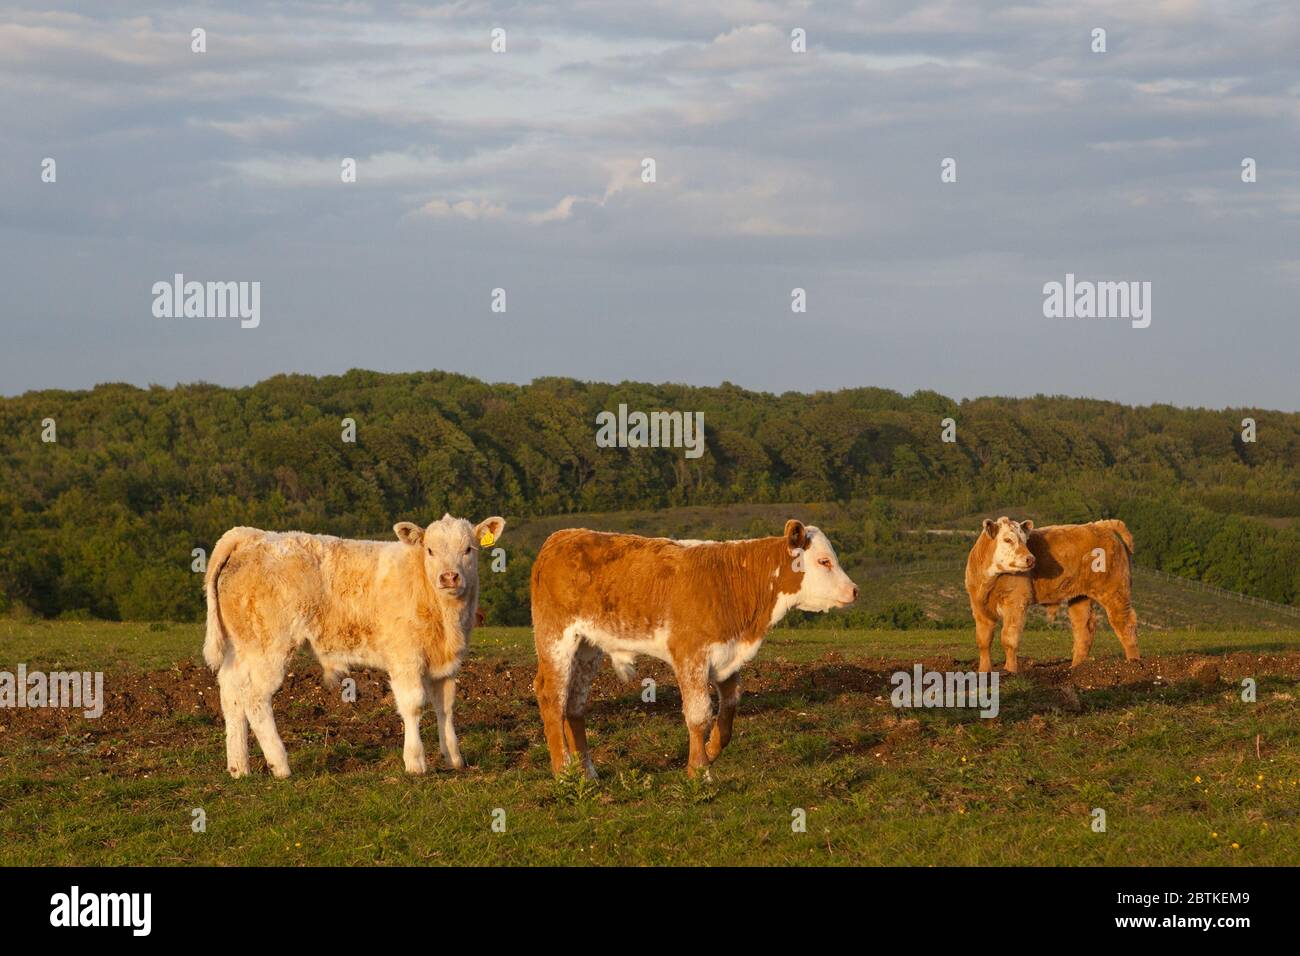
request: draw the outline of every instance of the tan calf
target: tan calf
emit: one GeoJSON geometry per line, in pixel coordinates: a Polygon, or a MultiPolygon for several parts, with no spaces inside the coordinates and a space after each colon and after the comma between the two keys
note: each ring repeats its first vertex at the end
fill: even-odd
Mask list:
{"type": "Polygon", "coordinates": [[[227,735],[227,758],[230,775],[240,777],[249,772],[247,732],[250,724],[275,777],[289,776],[288,758],[272,717],[272,697],[281,685],[290,655],[304,643],[310,644],[331,683],[353,666],[380,668],[388,672],[397,708],[405,727],[404,762],[408,773],[425,773],[426,763],[418,722],[426,699],[436,711],[441,754],[451,768],[464,768],[452,719],[457,675],[476,617],[478,594],[477,556],[480,542],[499,538],[505,522],[496,516],[475,525],[448,515],[425,528],[405,521],[394,526],[397,542],[361,541],[295,532],[277,533],[238,527],[222,536],[213,551],[205,581],[207,603],[206,662],[217,671],[227,735]]]}
{"type": "Polygon", "coordinates": [[[607,656],[622,679],[631,680],[635,655],[648,655],[669,663],[677,676],[690,743],[687,772],[692,776],[706,769],[728,743],[740,694],[739,669],[756,655],[767,631],[793,607],[820,612],[852,603],[859,592],[840,567],[832,545],[818,529],[790,519],[782,536],[733,542],[686,542],[575,529],[556,532],[546,540],[532,568],[531,601],[538,665],[535,687],[554,773],[559,774],[570,760],[580,760],[588,776],[595,777],[584,730],[591,681],[607,656]],[[715,723],[711,687],[717,687],[719,708],[715,723]]]}
{"type": "Polygon", "coordinates": [[[1032,604],[1046,605],[1050,616],[1062,605],[1067,607],[1073,635],[1073,667],[1088,659],[1097,625],[1091,602],[1101,603],[1129,661],[1138,659],[1136,616],[1131,604],[1131,574],[1132,536],[1122,521],[1110,519],[1079,525],[1060,525],[1035,529],[1031,521],[1016,522],[1004,516],[995,521],[986,519],[967,560],[966,585],[975,621],[980,671],[991,670],[990,652],[993,632],[1000,618],[1006,670],[1018,670],[1017,653],[1027,607],[1032,604]]]}

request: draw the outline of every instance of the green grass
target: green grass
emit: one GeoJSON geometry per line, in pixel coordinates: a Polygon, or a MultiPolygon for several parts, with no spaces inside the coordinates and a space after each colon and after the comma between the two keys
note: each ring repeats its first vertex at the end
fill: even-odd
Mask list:
{"type": "MultiPolygon", "coordinates": [[[[0,620],[0,669],[25,662],[30,668],[112,670],[116,668],[158,669],[184,659],[201,661],[203,625],[175,623],[32,621],[0,620]]],[[[849,657],[949,656],[969,662],[975,661],[975,644],[972,630],[884,630],[868,631],[810,627],[780,628],[773,631],[765,642],[761,658],[782,657],[794,661],[810,661],[832,652],[849,657]]],[[[1198,653],[1217,654],[1236,649],[1264,651],[1300,650],[1300,635],[1269,630],[1145,630],[1140,625],[1139,640],[1143,654],[1198,653]]],[[[530,628],[487,627],[474,629],[473,653],[523,665],[535,659],[530,628]]],[[[1026,632],[1021,643],[1021,656],[1046,659],[1070,656],[1069,628],[1062,614],[1054,625],[1026,632]]],[[[1093,650],[1094,658],[1116,656],[1121,652],[1113,633],[1104,623],[1099,627],[1093,650]]],[[[1001,654],[995,639],[994,660],[1001,654]]]]}
{"type": "Polygon", "coordinates": [[[0,668],[11,668],[21,661],[31,668],[89,670],[109,670],[121,668],[157,669],[186,658],[200,660],[204,631],[202,625],[167,622],[131,622],[30,620],[22,621],[0,619],[0,668]]]}
{"type": "MultiPolygon", "coordinates": [[[[459,726],[470,772],[409,778],[402,771],[397,717],[375,710],[389,732],[382,747],[285,732],[295,776],[280,782],[265,775],[254,745],[254,777],[232,782],[225,773],[221,720],[187,713],[106,735],[77,720],[60,736],[0,730],[0,864],[81,864],[935,864],[1300,865],[1300,727],[1296,678],[1260,671],[1258,702],[1242,703],[1233,674],[1211,688],[1190,682],[1080,690],[1081,711],[1062,708],[1059,691],[1020,677],[1003,684],[1000,717],[991,721],[947,710],[898,711],[872,694],[839,690],[832,679],[842,660],[974,659],[972,631],[900,632],[782,629],[768,638],[739,713],[735,739],[713,768],[712,782],[691,782],[683,774],[687,736],[667,677],[655,707],[639,706],[637,684],[601,691],[588,724],[601,782],[551,778],[536,712],[525,682],[510,708],[518,726],[476,720],[487,704],[468,678],[462,685],[459,726]],[[1107,811],[1107,832],[1093,833],[1090,813],[1097,806],[1107,811]],[[806,811],[807,833],[791,831],[794,810],[806,811]],[[190,829],[195,808],[206,812],[206,833],[190,829]],[[504,811],[505,833],[491,828],[497,810],[504,811]]],[[[108,670],[159,669],[199,655],[200,626],[5,622],[0,623],[0,670],[16,666],[108,670]]],[[[1141,633],[1144,656],[1296,651],[1296,643],[1275,631],[1166,631],[1141,633]]],[[[528,629],[489,628],[475,634],[473,656],[524,670],[533,655],[528,629]]],[[[1068,631],[1027,633],[1021,653],[1034,660],[1068,656],[1068,631]]],[[[1119,647],[1104,628],[1097,636],[1093,658],[1114,659],[1119,647]]],[[[425,739],[437,768],[435,732],[426,718],[425,739]]],[[[278,715],[296,706],[277,697],[278,715]]]]}
{"type": "MultiPolygon", "coordinates": [[[[950,656],[973,668],[977,660],[974,630],[885,630],[869,631],[801,628],[774,630],[764,644],[763,655],[785,657],[794,661],[810,661],[833,651],[850,659],[857,657],[877,657],[898,658],[950,656]]],[[[1139,647],[1145,656],[1185,653],[1221,654],[1235,650],[1274,651],[1300,651],[1300,638],[1274,631],[1139,631],[1139,647]]],[[[1070,657],[1072,644],[1070,632],[1061,615],[1054,626],[1026,632],[1021,638],[1020,657],[1046,660],[1070,657]]],[[[1092,659],[1122,657],[1121,647],[1113,632],[1103,625],[1099,627],[1092,650],[1092,659]]],[[[993,655],[995,664],[1001,660],[1001,650],[995,637],[993,655]]]]}

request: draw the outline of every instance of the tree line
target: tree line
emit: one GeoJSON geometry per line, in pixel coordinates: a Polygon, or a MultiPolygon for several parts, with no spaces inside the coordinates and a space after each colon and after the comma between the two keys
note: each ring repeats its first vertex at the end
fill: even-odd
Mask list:
{"type": "MultiPolygon", "coordinates": [[[[1046,396],[955,401],[934,392],[860,388],[810,394],[753,392],[728,383],[713,388],[541,378],[527,385],[495,384],[444,372],[389,374],[355,370],[339,376],[280,375],[244,389],[201,384],[164,388],[108,384],[84,391],[41,391],[0,399],[0,612],[25,609],[40,615],[192,620],[202,614],[202,595],[192,558],[234,524],[386,539],[395,520],[431,521],[447,512],[477,520],[497,512],[515,521],[532,516],[744,503],[841,502],[831,533],[847,565],[917,558],[908,530],[1015,507],[1053,523],[1120,516],[1136,535],[1137,562],[1279,602],[1300,599],[1300,483],[1300,415],[1253,409],[1203,410],[1046,396]],[[597,416],[622,404],[631,409],[704,414],[705,453],[688,459],[682,449],[597,447],[597,416]]],[[[498,623],[526,623],[528,548],[513,548],[506,575],[484,574],[484,601],[498,623]]],[[[737,532],[720,522],[719,536],[737,532]]]]}

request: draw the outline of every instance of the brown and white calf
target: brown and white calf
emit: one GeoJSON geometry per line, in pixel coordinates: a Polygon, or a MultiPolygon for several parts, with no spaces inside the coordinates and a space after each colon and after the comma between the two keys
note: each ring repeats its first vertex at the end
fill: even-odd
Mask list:
{"type": "Polygon", "coordinates": [[[249,773],[248,730],[250,724],[274,776],[287,777],[291,769],[272,714],[272,697],[281,685],[289,658],[304,642],[311,646],[331,684],[352,666],[380,668],[388,672],[397,709],[405,726],[404,761],[408,773],[425,773],[426,761],[418,725],[426,698],[434,703],[442,758],[454,769],[464,768],[453,723],[456,677],[477,616],[479,543],[499,538],[505,525],[501,517],[490,517],[478,525],[448,515],[424,528],[409,522],[395,524],[396,542],[364,541],[295,532],[277,533],[242,527],[226,532],[214,548],[206,576],[207,624],[203,658],[217,672],[226,731],[228,771],[236,778],[249,773]]]}
{"type": "Polygon", "coordinates": [[[596,776],[588,751],[584,724],[591,682],[606,656],[624,681],[634,676],[634,657],[644,654],[667,662],[676,673],[690,742],[687,772],[693,777],[716,758],[729,741],[740,694],[739,669],[756,655],[768,630],[792,608],[821,612],[853,603],[859,591],[841,568],[829,540],[816,528],[790,519],[782,536],[731,542],[678,541],[573,529],[552,533],[539,552],[531,574],[532,616],[538,661],[535,687],[554,773],[559,774],[571,759],[580,759],[588,776],[596,776]],[[711,686],[717,686],[720,706],[715,724],[711,686]]]}
{"type": "Polygon", "coordinates": [[[992,634],[1000,617],[1002,622],[1001,641],[1005,654],[1005,667],[1010,673],[1018,670],[1017,653],[1027,608],[1032,604],[1046,605],[1050,617],[1065,604],[1073,633],[1072,667],[1088,659],[1097,624],[1092,602],[1101,603],[1129,661],[1139,659],[1135,614],[1131,602],[1132,536],[1122,521],[1111,519],[1084,524],[1035,527],[1031,521],[1016,522],[1004,516],[994,521],[987,518],[968,557],[965,579],[976,627],[980,671],[990,671],[992,634]]]}

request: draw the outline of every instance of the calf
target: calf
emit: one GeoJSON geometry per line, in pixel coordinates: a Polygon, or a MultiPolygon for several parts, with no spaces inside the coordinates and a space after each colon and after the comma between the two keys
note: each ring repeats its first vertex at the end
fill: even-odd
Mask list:
{"type": "Polygon", "coordinates": [[[669,663],[678,679],[689,740],[688,774],[694,776],[714,761],[730,739],[740,694],[739,669],[756,655],[767,631],[792,608],[821,612],[853,603],[859,591],[840,567],[832,545],[818,529],[790,519],[782,536],[731,542],[689,542],[571,529],[553,533],[542,546],[531,573],[532,616],[538,661],[535,687],[554,773],[560,774],[569,760],[580,759],[588,776],[597,776],[588,752],[585,723],[590,684],[607,655],[622,680],[631,680],[635,655],[648,655],[669,663]],[[720,707],[714,723],[711,686],[717,688],[720,707]]]}
{"type": "Polygon", "coordinates": [[[990,651],[993,631],[1000,617],[1006,669],[1012,673],[1018,669],[1017,652],[1026,610],[1031,603],[1045,605],[1052,617],[1060,605],[1066,605],[1073,633],[1072,667],[1088,659],[1097,625],[1092,602],[1100,602],[1129,660],[1139,659],[1135,614],[1131,604],[1131,558],[1134,541],[1123,521],[1105,520],[1079,525],[1049,526],[1035,529],[1031,521],[1016,522],[1004,516],[995,522],[987,518],[968,557],[965,580],[975,622],[981,672],[991,670],[990,651]]]}
{"type": "Polygon", "coordinates": [[[418,723],[425,699],[431,700],[437,716],[441,754],[452,769],[464,769],[453,723],[456,678],[476,617],[478,594],[477,555],[480,541],[490,543],[502,534],[504,519],[492,516],[476,526],[448,515],[424,528],[406,521],[395,525],[396,542],[348,540],[296,532],[276,533],[241,527],[225,533],[214,548],[205,580],[207,619],[204,659],[217,673],[227,737],[227,765],[232,777],[243,777],[249,770],[247,731],[250,724],[275,777],[286,777],[291,772],[270,704],[282,682],[289,656],[305,642],[311,645],[331,684],[351,666],[376,667],[388,672],[397,709],[405,725],[404,760],[407,773],[422,774],[427,768],[418,723]]]}

